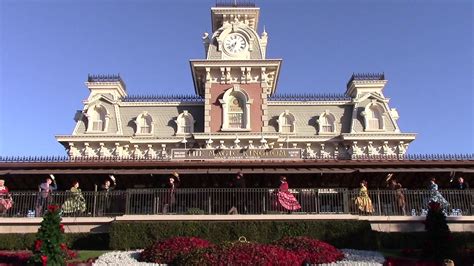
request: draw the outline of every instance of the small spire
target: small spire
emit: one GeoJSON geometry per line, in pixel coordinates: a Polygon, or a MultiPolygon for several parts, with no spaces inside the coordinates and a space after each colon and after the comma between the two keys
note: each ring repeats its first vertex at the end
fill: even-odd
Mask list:
{"type": "Polygon", "coordinates": [[[265,36],[269,35],[267,34],[265,25],[264,25],[262,35],[262,37],[265,36]]]}

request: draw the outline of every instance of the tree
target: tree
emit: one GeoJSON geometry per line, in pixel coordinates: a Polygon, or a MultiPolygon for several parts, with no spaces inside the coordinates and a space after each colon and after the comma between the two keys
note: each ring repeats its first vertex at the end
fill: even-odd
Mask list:
{"type": "Polygon", "coordinates": [[[423,251],[425,257],[440,261],[451,258],[453,257],[455,248],[454,249],[451,233],[446,220],[446,216],[443,210],[438,202],[429,202],[429,210],[426,219],[425,223],[426,237],[426,242],[423,251]]]}
{"type": "Polygon", "coordinates": [[[61,222],[60,209],[58,205],[49,205],[46,213],[45,213],[39,229],[36,235],[36,239],[32,248],[33,254],[29,261],[30,264],[35,265],[66,265],[66,259],[75,258],[76,254],[68,248],[65,242],[64,231],[64,226],[61,222]]]}

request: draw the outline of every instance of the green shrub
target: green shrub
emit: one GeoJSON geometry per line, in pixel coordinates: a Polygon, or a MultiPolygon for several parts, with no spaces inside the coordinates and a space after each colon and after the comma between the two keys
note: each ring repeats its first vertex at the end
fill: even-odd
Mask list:
{"type": "Polygon", "coordinates": [[[339,248],[348,248],[371,249],[376,248],[375,234],[371,230],[370,224],[366,221],[296,221],[291,221],[188,221],[138,222],[130,223],[116,222],[112,223],[110,230],[110,249],[129,249],[142,248],[150,245],[156,241],[177,236],[191,236],[200,237],[208,240],[214,243],[231,242],[235,241],[241,236],[245,236],[249,242],[270,243],[285,236],[306,236],[322,240],[330,243],[339,248]]]}
{"type": "MultiPolygon", "coordinates": [[[[376,232],[377,245],[377,249],[402,249],[406,248],[415,249],[420,249],[425,243],[426,238],[425,236],[426,232],[395,232],[391,233],[381,232],[376,232]]],[[[452,245],[461,249],[470,248],[474,248],[474,232],[452,232],[452,245]]]]}
{"type": "MultiPolygon", "coordinates": [[[[65,234],[65,237],[67,245],[74,249],[106,250],[109,246],[109,235],[106,233],[71,233],[69,234],[65,234]]],[[[33,245],[35,238],[35,233],[21,234],[12,234],[0,234],[0,250],[23,250],[30,249],[33,245]]]]}

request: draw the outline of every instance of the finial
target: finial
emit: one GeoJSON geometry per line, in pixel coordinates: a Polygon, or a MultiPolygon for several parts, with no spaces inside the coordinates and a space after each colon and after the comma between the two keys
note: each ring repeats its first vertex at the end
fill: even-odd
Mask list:
{"type": "Polygon", "coordinates": [[[262,38],[263,36],[267,36],[268,35],[266,31],[265,25],[264,25],[262,34],[262,38]]]}

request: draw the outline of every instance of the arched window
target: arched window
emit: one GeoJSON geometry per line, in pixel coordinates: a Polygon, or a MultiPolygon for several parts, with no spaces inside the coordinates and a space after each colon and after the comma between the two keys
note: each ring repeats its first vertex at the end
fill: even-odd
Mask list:
{"type": "Polygon", "coordinates": [[[361,113],[364,117],[365,121],[365,129],[366,131],[379,130],[384,130],[385,126],[384,125],[384,109],[378,104],[374,101],[373,102],[366,106],[365,111],[361,113]]]}
{"type": "Polygon", "coordinates": [[[246,130],[250,130],[250,105],[252,101],[244,90],[242,90],[238,84],[235,84],[233,88],[229,89],[225,92],[223,97],[220,101],[223,111],[223,123],[221,129],[225,131],[246,130]]]}
{"type": "Polygon", "coordinates": [[[284,110],[286,111],[281,114],[280,115],[278,120],[279,128],[279,132],[282,133],[294,133],[295,131],[295,118],[293,114],[291,114],[288,110],[284,110]]]}
{"type": "Polygon", "coordinates": [[[229,128],[241,129],[245,128],[244,111],[243,104],[243,100],[239,98],[232,94],[229,98],[228,114],[229,128]]]}
{"type": "Polygon", "coordinates": [[[87,109],[86,114],[88,121],[87,131],[90,132],[103,132],[107,130],[109,115],[106,108],[100,104],[97,104],[87,109]]]}
{"type": "Polygon", "coordinates": [[[152,134],[153,132],[153,128],[154,124],[152,118],[148,113],[149,112],[143,112],[143,113],[139,115],[136,119],[137,130],[136,133],[138,135],[145,134],[152,134]]]}
{"type": "Polygon", "coordinates": [[[177,134],[190,134],[194,132],[194,125],[195,121],[192,115],[186,110],[184,110],[177,118],[176,122],[177,124],[177,134]]]}
{"type": "Polygon", "coordinates": [[[335,122],[336,120],[334,115],[332,114],[327,110],[326,111],[322,113],[317,121],[319,125],[319,134],[332,133],[334,133],[336,130],[335,122]]]}

